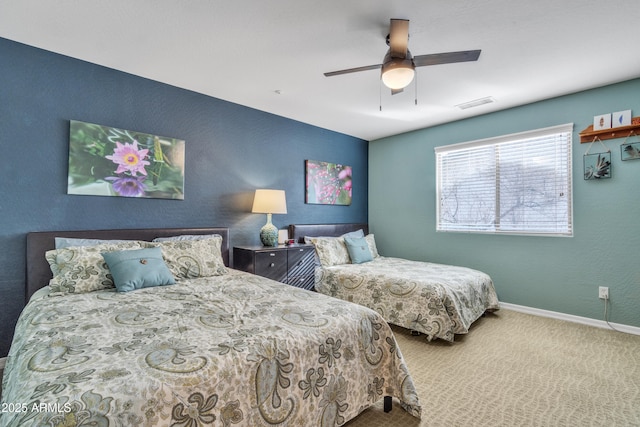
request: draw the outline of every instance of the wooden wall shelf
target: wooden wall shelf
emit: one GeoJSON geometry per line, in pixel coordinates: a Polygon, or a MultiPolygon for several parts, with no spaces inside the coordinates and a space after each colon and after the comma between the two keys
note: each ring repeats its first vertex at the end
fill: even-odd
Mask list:
{"type": "Polygon", "coordinates": [[[596,136],[601,140],[605,140],[617,138],[625,138],[631,135],[640,135],[640,116],[638,117],[633,117],[631,126],[625,126],[595,131],[593,131],[593,125],[591,125],[579,133],[580,137],[580,143],[591,143],[596,136]]]}

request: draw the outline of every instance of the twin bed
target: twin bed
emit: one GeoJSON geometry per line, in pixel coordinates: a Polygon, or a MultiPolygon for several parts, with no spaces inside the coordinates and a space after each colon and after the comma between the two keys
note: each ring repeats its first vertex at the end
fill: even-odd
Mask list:
{"type": "MultiPolygon", "coordinates": [[[[342,425],[379,400],[385,399],[385,410],[389,409],[391,397],[414,416],[420,417],[421,408],[411,376],[388,324],[377,311],[229,268],[229,236],[227,228],[40,232],[27,235],[27,304],[18,321],[3,378],[1,426],[85,425],[112,426],[288,425],[321,426],[342,425]],[[146,287],[128,292],[117,292],[107,266],[95,257],[104,252],[122,252],[148,248],[160,245],[169,270],[176,279],[176,284],[142,282],[146,287]],[[92,246],[55,249],[55,238],[103,239],[109,242],[91,242],[92,246]],[[175,241],[148,243],[158,237],[183,236],[175,241]],[[51,282],[51,262],[56,276],[51,282]],[[121,239],[138,242],[110,242],[121,239]]],[[[153,264],[152,258],[135,261],[144,266],[153,264]]]]}
{"type": "Polygon", "coordinates": [[[349,224],[293,224],[289,226],[289,237],[300,243],[314,243],[319,258],[316,273],[315,288],[318,292],[365,306],[379,312],[388,322],[426,335],[428,341],[437,338],[454,342],[455,335],[467,333],[472,323],[487,311],[499,310],[499,303],[492,280],[487,274],[469,268],[380,256],[377,250],[374,235],[368,233],[368,224],[353,223],[349,224]],[[356,252],[357,259],[363,253],[368,257],[355,260],[352,251],[355,247],[365,252],[356,252]],[[362,242],[361,247],[346,244],[362,242]]]}

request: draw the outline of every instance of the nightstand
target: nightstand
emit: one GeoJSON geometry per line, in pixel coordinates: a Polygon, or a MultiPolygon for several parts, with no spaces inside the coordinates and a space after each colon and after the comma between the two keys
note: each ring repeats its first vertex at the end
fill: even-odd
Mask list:
{"type": "Polygon", "coordinates": [[[255,246],[239,247],[233,247],[233,268],[265,277],[284,283],[309,290],[314,290],[315,278],[314,247],[310,245],[297,244],[288,246],[280,245],[276,247],[255,246]]]}

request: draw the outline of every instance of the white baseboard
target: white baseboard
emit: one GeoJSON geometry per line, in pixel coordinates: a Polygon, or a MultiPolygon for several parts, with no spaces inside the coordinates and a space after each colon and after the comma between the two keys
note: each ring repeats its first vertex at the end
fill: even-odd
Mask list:
{"type": "Polygon", "coordinates": [[[562,313],[524,306],[508,303],[500,303],[501,308],[539,316],[546,317],[578,323],[606,329],[609,329],[636,335],[640,335],[640,327],[614,323],[605,321],[562,313]]]}

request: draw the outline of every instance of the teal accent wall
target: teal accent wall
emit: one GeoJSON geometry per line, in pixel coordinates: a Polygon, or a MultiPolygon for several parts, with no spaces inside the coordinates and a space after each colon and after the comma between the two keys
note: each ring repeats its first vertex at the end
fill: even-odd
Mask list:
{"type": "MultiPolygon", "coordinates": [[[[640,115],[640,78],[616,84],[459,121],[373,141],[369,145],[369,222],[382,255],[466,266],[484,271],[492,276],[500,301],[600,320],[604,320],[604,302],[598,298],[598,286],[610,287],[610,322],[640,327],[640,160],[621,162],[620,145],[624,139],[607,140],[603,142],[612,152],[612,179],[586,182],[583,178],[583,156],[589,144],[579,144],[579,132],[591,124],[595,115],[631,109],[633,117],[640,115]],[[443,233],[435,231],[436,218],[435,163],[434,147],[546,127],[574,122],[573,171],[574,237],[547,237],[443,233]]],[[[601,144],[594,144],[591,153],[603,151],[601,144]]]]}

